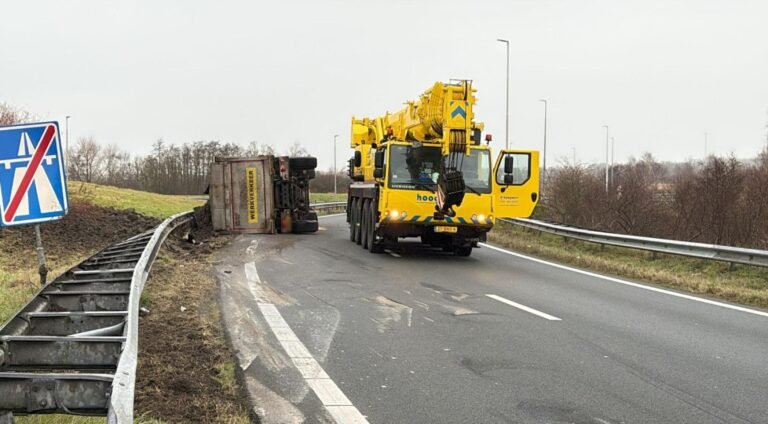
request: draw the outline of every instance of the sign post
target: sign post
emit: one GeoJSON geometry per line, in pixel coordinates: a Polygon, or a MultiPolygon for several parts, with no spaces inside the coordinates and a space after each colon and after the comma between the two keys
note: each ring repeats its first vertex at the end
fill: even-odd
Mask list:
{"type": "Polygon", "coordinates": [[[13,226],[35,224],[36,247],[41,283],[45,284],[47,272],[39,224],[61,218],[68,212],[68,198],[66,188],[66,171],[59,132],[58,122],[43,122],[0,127],[0,226],[13,226]]]}

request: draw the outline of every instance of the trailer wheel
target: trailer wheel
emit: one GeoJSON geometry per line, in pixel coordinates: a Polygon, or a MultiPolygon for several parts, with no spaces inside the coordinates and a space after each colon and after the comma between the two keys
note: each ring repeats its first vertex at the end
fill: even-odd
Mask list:
{"type": "Polygon", "coordinates": [[[364,199],[362,208],[361,231],[361,244],[364,249],[368,249],[369,223],[369,200],[364,199]]]}
{"type": "Polygon", "coordinates": [[[290,157],[289,160],[289,169],[299,171],[306,170],[314,170],[317,166],[317,159],[314,157],[290,157]]]}
{"type": "Polygon", "coordinates": [[[313,233],[318,231],[319,226],[317,220],[311,221],[313,220],[300,220],[298,221],[294,221],[292,225],[292,232],[297,234],[306,233],[313,233]]]}

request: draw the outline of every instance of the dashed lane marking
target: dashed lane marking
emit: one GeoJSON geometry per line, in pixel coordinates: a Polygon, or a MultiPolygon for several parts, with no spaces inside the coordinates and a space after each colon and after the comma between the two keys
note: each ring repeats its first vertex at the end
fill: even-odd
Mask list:
{"type": "Polygon", "coordinates": [[[743,307],[685,294],[628,281],[591,272],[551,262],[514,252],[481,242],[481,246],[503,253],[542,264],[596,278],[624,285],[668,295],[693,301],[729,309],[759,316],[768,317],[768,312],[761,311],[743,307]]]}
{"type": "Polygon", "coordinates": [[[515,302],[500,296],[493,294],[486,294],[486,296],[490,298],[522,310],[551,321],[560,321],[561,319],[521,304],[515,302]]]}

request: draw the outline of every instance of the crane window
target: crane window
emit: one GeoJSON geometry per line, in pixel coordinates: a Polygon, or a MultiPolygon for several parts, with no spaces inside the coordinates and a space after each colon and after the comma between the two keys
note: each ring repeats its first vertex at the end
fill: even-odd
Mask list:
{"type": "Polygon", "coordinates": [[[499,156],[498,167],[496,171],[496,180],[499,185],[523,185],[530,179],[531,173],[531,158],[530,154],[524,153],[514,153],[506,152],[499,156]],[[506,157],[512,157],[513,161],[512,180],[511,184],[505,184],[505,174],[504,163],[506,157]]]}
{"type": "MultiPolygon", "coordinates": [[[[400,145],[391,145],[390,150],[389,173],[389,187],[395,189],[403,189],[434,190],[437,181],[442,155],[439,147],[425,146],[416,147],[400,145]]],[[[470,155],[463,158],[462,169],[466,185],[477,192],[482,193],[490,193],[490,179],[491,175],[490,156],[486,149],[473,149],[470,155]]]]}

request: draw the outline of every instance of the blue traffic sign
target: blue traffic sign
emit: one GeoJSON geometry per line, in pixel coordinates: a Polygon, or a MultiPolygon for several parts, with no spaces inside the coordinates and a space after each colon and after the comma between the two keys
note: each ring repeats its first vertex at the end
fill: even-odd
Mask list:
{"type": "Polygon", "coordinates": [[[38,223],[59,219],[68,212],[68,200],[66,188],[66,175],[57,121],[38,123],[0,127],[0,225],[9,226],[38,223]]]}

